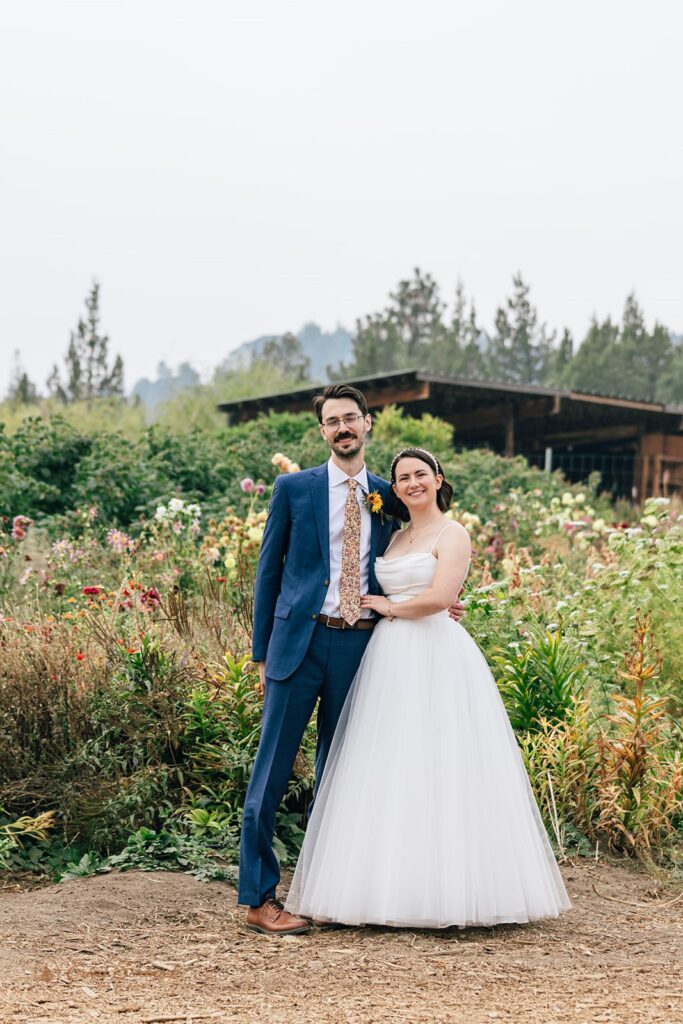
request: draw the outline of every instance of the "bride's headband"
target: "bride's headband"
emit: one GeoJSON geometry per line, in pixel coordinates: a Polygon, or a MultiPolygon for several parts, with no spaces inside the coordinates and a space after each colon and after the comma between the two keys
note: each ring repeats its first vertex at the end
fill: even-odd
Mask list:
{"type": "Polygon", "coordinates": [[[442,473],[438,460],[432,453],[423,448],[416,446],[411,446],[411,447],[404,449],[395,456],[391,464],[390,471],[390,475],[393,479],[395,467],[398,461],[412,451],[420,452],[427,456],[432,463],[435,470],[436,474],[441,475],[442,473]]]}

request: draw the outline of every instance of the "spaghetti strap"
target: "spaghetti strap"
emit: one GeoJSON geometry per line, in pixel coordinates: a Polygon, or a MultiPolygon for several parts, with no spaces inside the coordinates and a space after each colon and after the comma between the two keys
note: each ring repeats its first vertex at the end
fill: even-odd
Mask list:
{"type": "Polygon", "coordinates": [[[388,552],[396,536],[398,536],[403,530],[395,530],[392,534],[385,550],[384,555],[388,552]]]}
{"type": "Polygon", "coordinates": [[[429,553],[432,554],[436,545],[438,541],[442,535],[452,524],[449,522],[444,525],[444,526],[439,532],[434,540],[430,549],[429,553]]]}

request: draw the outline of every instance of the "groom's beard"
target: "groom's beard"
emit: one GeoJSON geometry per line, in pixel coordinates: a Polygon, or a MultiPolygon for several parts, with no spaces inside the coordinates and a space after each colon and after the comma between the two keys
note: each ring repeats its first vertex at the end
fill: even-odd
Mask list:
{"type": "Polygon", "coordinates": [[[364,442],[364,438],[357,438],[356,435],[348,434],[339,435],[329,444],[332,450],[341,460],[354,458],[362,448],[364,442]],[[356,444],[351,444],[345,448],[339,447],[339,442],[347,439],[355,440],[356,444]]]}

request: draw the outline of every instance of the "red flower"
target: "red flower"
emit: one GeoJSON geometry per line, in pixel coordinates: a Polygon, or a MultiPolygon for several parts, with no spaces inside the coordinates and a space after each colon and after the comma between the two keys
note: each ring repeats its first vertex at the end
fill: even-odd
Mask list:
{"type": "Polygon", "coordinates": [[[83,661],[85,658],[85,653],[78,651],[75,656],[77,661],[83,661]]]}
{"type": "Polygon", "coordinates": [[[140,600],[142,605],[150,608],[159,607],[161,603],[158,591],[153,587],[149,587],[141,596],[140,600]]]}
{"type": "Polygon", "coordinates": [[[136,649],[132,648],[127,648],[127,652],[129,655],[133,655],[138,653],[138,651],[136,649]]]}
{"type": "Polygon", "coordinates": [[[103,589],[101,586],[92,585],[83,587],[82,592],[85,595],[97,595],[101,593],[103,589]]]}

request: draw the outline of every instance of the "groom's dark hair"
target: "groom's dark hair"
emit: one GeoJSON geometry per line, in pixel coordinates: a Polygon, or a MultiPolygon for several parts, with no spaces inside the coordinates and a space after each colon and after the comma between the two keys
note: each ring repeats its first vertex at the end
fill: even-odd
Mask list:
{"type": "Polygon", "coordinates": [[[325,402],[331,399],[338,399],[347,398],[353,400],[358,406],[363,416],[368,415],[368,407],[365,397],[361,391],[347,384],[339,383],[327,385],[322,392],[314,397],[313,402],[314,410],[320,423],[322,423],[322,410],[325,402]]]}

